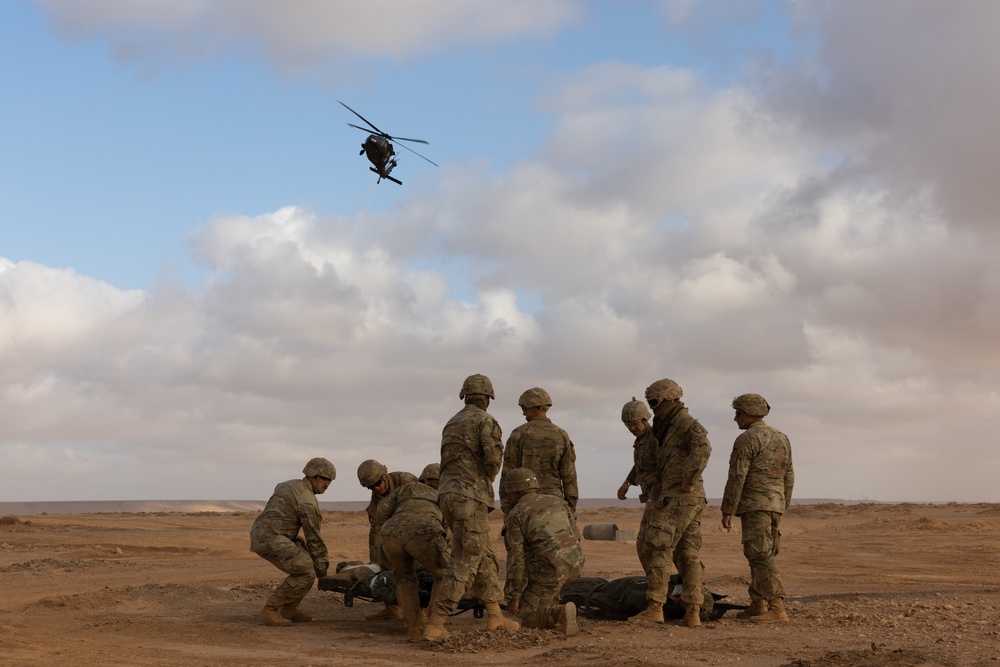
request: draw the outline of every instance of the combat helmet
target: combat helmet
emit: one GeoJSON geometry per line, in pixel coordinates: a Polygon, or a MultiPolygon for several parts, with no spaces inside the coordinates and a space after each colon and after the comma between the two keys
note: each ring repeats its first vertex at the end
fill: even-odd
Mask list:
{"type": "Polygon", "coordinates": [[[370,459],[362,462],[359,466],[357,471],[359,483],[364,487],[369,488],[378,484],[381,479],[388,473],[386,466],[375,460],[370,459]]]}
{"type": "Polygon", "coordinates": [[[654,407],[658,404],[662,402],[675,400],[681,398],[683,394],[682,388],[674,381],[668,378],[664,378],[653,383],[645,390],[645,398],[650,407],[654,407]]]}
{"type": "Polygon", "coordinates": [[[463,400],[466,396],[473,395],[484,395],[495,400],[494,392],[491,380],[487,376],[480,374],[475,374],[466,378],[462,386],[460,393],[459,398],[463,400]]]}
{"type": "Polygon", "coordinates": [[[336,479],[336,470],[334,466],[331,462],[324,458],[317,457],[310,460],[303,469],[304,475],[308,477],[314,477],[318,476],[327,478],[331,480],[336,479]]]}
{"type": "Polygon", "coordinates": [[[504,485],[506,488],[506,493],[518,493],[530,490],[537,490],[540,486],[536,475],[530,468],[522,467],[508,471],[504,477],[504,485]]]}
{"type": "Polygon", "coordinates": [[[527,390],[521,394],[518,400],[518,405],[523,408],[532,408],[551,407],[552,401],[550,396],[547,391],[539,387],[535,387],[527,390]]]}
{"type": "Polygon", "coordinates": [[[769,414],[770,407],[766,400],[761,395],[753,393],[747,393],[736,397],[732,402],[732,408],[741,411],[750,416],[762,418],[769,414]]]}
{"type": "Polygon", "coordinates": [[[431,463],[424,467],[418,479],[419,482],[437,489],[440,476],[440,463],[431,463]]]}
{"type": "Polygon", "coordinates": [[[647,420],[652,416],[644,402],[640,401],[633,397],[631,401],[627,402],[623,407],[621,413],[621,419],[623,423],[628,424],[632,422],[636,422],[644,419],[647,420]]]}

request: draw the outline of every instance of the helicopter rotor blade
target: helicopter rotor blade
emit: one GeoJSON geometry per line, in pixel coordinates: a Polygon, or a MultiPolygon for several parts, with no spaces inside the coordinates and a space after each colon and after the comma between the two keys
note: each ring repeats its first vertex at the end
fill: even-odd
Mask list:
{"type": "MultiPolygon", "coordinates": [[[[413,153],[428,162],[435,166],[440,166],[428,158],[422,155],[416,151],[410,148],[404,144],[396,144],[399,146],[413,153]]],[[[389,138],[394,144],[397,138],[391,137],[389,138]]],[[[427,143],[426,141],[421,143],[427,143]]]]}
{"type": "Polygon", "coordinates": [[[361,130],[369,134],[374,134],[385,137],[391,139],[390,135],[376,131],[356,125],[352,123],[346,123],[351,127],[361,130]]]}
{"type": "MultiPolygon", "coordinates": [[[[377,133],[382,135],[388,137],[389,135],[378,128],[373,124],[365,118],[351,108],[349,106],[338,100],[338,104],[339,103],[350,111],[358,117],[377,133]]],[[[359,126],[348,124],[356,128],[359,126]]],[[[371,131],[366,129],[364,131],[371,131]]],[[[363,129],[365,128],[357,128],[359,129],[363,129]]]]}
{"type": "Polygon", "coordinates": [[[394,141],[406,141],[419,143],[424,144],[428,144],[430,143],[424,140],[408,138],[398,137],[386,135],[390,139],[394,141]]]}

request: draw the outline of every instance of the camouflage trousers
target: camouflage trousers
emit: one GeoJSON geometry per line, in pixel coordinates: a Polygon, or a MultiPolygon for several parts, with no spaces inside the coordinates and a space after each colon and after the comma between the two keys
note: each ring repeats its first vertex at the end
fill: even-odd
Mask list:
{"type": "Polygon", "coordinates": [[[419,627],[420,619],[420,604],[418,583],[415,564],[419,562],[433,576],[432,599],[438,597],[442,579],[450,561],[450,549],[444,538],[444,534],[438,527],[415,524],[407,524],[391,522],[383,526],[381,533],[381,546],[390,564],[398,600],[408,627],[419,627]]]}
{"type": "Polygon", "coordinates": [[[765,511],[748,511],[741,515],[742,540],[744,553],[750,566],[751,574],[751,582],[748,590],[751,601],[784,598],[784,590],[780,575],[776,567],[775,558],[779,553],[780,537],[779,523],[781,514],[777,512],[765,511]]]}
{"type": "Polygon", "coordinates": [[[520,602],[519,614],[523,627],[548,629],[556,627],[556,622],[552,617],[550,610],[552,606],[559,604],[559,593],[563,585],[576,577],[562,583],[557,581],[532,579],[529,574],[528,584],[522,592],[520,602]]]}
{"type": "Polygon", "coordinates": [[[648,548],[649,562],[647,601],[663,605],[667,600],[672,561],[683,581],[681,600],[686,604],[702,605],[704,600],[703,587],[704,568],[700,560],[702,541],[700,526],[702,513],[706,504],[705,498],[695,497],[674,497],[666,499],[668,504],[653,506],[644,538],[648,548]]]}
{"type": "Polygon", "coordinates": [[[650,547],[646,540],[646,535],[652,511],[647,503],[644,509],[637,534],[636,543],[636,549],[638,558],[645,575],[648,577],[650,569],[649,567],[650,557],[650,547]]]}
{"type": "Polygon", "coordinates": [[[312,558],[302,546],[283,535],[274,535],[261,540],[254,540],[254,551],[283,572],[289,575],[272,593],[265,604],[272,607],[297,606],[310,590],[315,580],[315,567],[312,558]]]}
{"type": "Polygon", "coordinates": [[[442,511],[445,526],[452,531],[451,564],[446,568],[441,585],[441,594],[431,601],[431,610],[447,615],[453,613],[462,597],[470,591],[485,604],[499,603],[502,596],[498,578],[499,573],[498,562],[491,546],[489,533],[488,512],[486,504],[455,493],[444,493],[439,496],[439,505],[442,511]]]}

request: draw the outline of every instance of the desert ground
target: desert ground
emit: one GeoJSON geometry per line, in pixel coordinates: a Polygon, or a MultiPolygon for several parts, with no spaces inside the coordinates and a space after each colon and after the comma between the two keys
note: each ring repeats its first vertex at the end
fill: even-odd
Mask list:
{"type": "MultiPolygon", "coordinates": [[[[248,550],[248,534],[255,512],[154,512],[0,516],[0,666],[94,665],[170,666],[345,665],[563,665],[794,666],[799,667],[1000,665],[1000,504],[822,504],[793,506],[783,522],[780,561],[791,622],[764,626],[736,620],[734,611],[699,628],[580,619],[581,634],[567,639],[551,631],[526,630],[514,635],[483,630],[486,622],[466,613],[449,621],[453,636],[439,645],[407,643],[401,621],[365,621],[379,606],[361,600],[346,607],[341,594],[312,590],[301,607],[315,614],[314,622],[279,628],[259,626],[254,619],[268,593],[284,575],[248,550]]],[[[722,530],[718,506],[708,506],[703,522],[706,587],[736,603],[746,603],[747,566],[742,556],[739,533],[722,530]]],[[[333,562],[366,558],[368,528],[364,512],[324,511],[324,533],[333,562]]],[[[583,575],[611,579],[641,573],[632,540],[583,541],[588,561],[583,575]]],[[[623,532],[638,529],[640,508],[581,509],[579,525],[615,523],[623,532]]],[[[492,533],[498,557],[504,556],[497,511],[492,533]]]]}

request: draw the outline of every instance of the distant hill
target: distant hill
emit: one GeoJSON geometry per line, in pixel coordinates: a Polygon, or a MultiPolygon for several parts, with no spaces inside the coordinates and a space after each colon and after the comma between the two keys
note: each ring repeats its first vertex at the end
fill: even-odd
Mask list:
{"type": "MultiPolygon", "coordinates": [[[[79,514],[106,513],[142,513],[165,512],[187,513],[206,512],[260,512],[267,501],[213,500],[134,500],[130,501],[48,501],[26,502],[0,502],[0,515],[79,514]]],[[[637,508],[641,505],[636,497],[621,501],[616,498],[589,498],[579,500],[578,507],[582,509],[595,509],[609,507],[637,508]]],[[[329,511],[361,511],[367,506],[368,501],[342,501],[338,502],[320,502],[321,509],[329,511]]],[[[859,502],[879,502],[875,501],[845,501],[841,499],[795,499],[792,504],[811,504],[824,503],[855,504],[859,502]]],[[[709,499],[709,505],[721,505],[721,499],[709,499]]]]}

